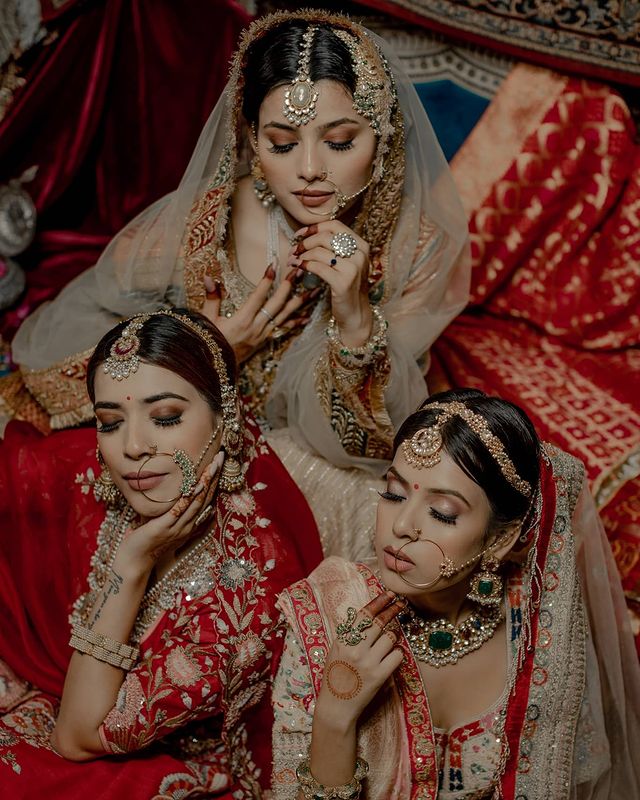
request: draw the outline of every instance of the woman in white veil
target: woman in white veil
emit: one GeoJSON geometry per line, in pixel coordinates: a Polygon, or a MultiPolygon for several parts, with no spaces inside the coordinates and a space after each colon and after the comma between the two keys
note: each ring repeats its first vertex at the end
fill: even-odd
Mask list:
{"type": "Polygon", "coordinates": [[[0,384],[0,402],[15,416],[29,417],[24,405],[35,401],[47,412],[52,429],[77,424],[93,416],[84,393],[84,364],[94,344],[120,317],[177,304],[206,312],[231,342],[241,363],[242,396],[250,409],[272,429],[268,438],[307,496],[317,519],[326,552],[357,558],[368,552],[374,494],[374,479],[385,469],[395,428],[422,398],[430,345],[466,303],[469,280],[466,220],[447,166],[416,92],[381,40],[347,18],[318,11],[273,14],[256,21],[245,34],[233,61],[229,83],[206,125],[179,188],[144,211],[111,242],[96,265],[25,321],[13,342],[13,353],[25,388],[0,384]],[[327,117],[328,98],[337,97],[336,86],[348,100],[350,124],[335,127],[343,139],[329,153],[327,135],[318,134],[322,155],[308,175],[296,175],[297,201],[290,201],[290,185],[271,168],[274,146],[302,153],[327,117]],[[373,144],[365,175],[356,185],[347,174],[367,136],[373,144]],[[269,100],[277,129],[289,139],[281,146],[265,130],[263,109],[269,100]],[[346,331],[354,308],[362,312],[359,330],[346,331]]]}

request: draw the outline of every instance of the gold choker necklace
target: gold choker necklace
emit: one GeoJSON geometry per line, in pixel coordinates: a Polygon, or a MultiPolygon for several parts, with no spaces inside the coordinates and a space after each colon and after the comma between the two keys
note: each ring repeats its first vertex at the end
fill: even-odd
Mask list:
{"type": "Polygon", "coordinates": [[[398,619],[413,654],[418,660],[435,667],[439,667],[456,663],[459,659],[476,650],[492,637],[501,621],[503,614],[501,604],[490,607],[481,607],[468,618],[456,626],[444,619],[440,619],[428,621],[419,616],[410,605],[399,615],[398,619]]]}

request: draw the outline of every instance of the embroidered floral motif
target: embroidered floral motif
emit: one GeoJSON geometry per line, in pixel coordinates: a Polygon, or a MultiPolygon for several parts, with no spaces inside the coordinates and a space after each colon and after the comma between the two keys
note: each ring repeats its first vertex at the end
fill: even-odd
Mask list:
{"type": "Polygon", "coordinates": [[[184,647],[178,646],[168,654],[166,662],[166,667],[167,674],[170,680],[174,685],[185,687],[191,686],[198,682],[202,677],[202,673],[198,664],[195,660],[190,657],[184,647]]]}
{"type": "Polygon", "coordinates": [[[254,565],[250,562],[242,558],[232,558],[224,561],[220,566],[219,581],[226,588],[235,590],[246,581],[250,579],[254,571],[254,565]]]}

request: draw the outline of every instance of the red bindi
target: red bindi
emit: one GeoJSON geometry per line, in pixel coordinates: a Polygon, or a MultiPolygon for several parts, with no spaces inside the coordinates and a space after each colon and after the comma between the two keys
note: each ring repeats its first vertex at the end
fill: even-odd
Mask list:
{"type": "Polygon", "coordinates": [[[419,484],[415,483],[413,485],[414,490],[419,490],[419,484]]]}
{"type": "Polygon", "coordinates": [[[130,396],[126,396],[126,400],[129,401],[131,400],[131,397],[130,396]]]}

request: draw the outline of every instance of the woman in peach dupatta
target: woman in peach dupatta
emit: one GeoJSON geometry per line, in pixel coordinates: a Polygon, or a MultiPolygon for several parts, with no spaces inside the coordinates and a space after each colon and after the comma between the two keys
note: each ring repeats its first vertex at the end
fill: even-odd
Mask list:
{"type": "Polygon", "coordinates": [[[551,446],[540,444],[529,419],[515,406],[471,389],[433,395],[403,425],[395,438],[395,454],[379,504],[376,529],[377,564],[366,565],[328,558],[306,579],[289,588],[279,600],[290,626],[274,688],[275,709],[273,790],[277,800],[342,797],[376,800],[477,800],[481,798],[577,800],[638,796],[640,777],[633,756],[640,732],[640,676],[616,571],[584,481],[584,468],[576,459],[551,446]]]}

